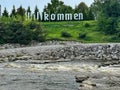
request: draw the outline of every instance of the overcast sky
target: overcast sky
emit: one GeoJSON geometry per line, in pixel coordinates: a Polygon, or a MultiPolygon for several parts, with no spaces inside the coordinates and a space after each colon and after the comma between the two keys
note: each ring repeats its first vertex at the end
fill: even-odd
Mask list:
{"type": "MultiPolygon", "coordinates": [[[[0,0],[0,3],[2,7],[2,12],[5,7],[6,7],[8,11],[11,11],[11,9],[13,6],[14,4],[17,9],[21,4],[25,9],[29,6],[30,6],[32,10],[32,12],[37,4],[38,7],[40,12],[42,12],[43,9],[46,4],[47,6],[47,2],[48,3],[52,0],[0,0]]],[[[75,5],[77,5],[81,2],[85,2],[89,7],[93,2],[95,0],[60,0],[62,1],[67,5],[69,5],[73,7],[74,9],[75,5]]]]}

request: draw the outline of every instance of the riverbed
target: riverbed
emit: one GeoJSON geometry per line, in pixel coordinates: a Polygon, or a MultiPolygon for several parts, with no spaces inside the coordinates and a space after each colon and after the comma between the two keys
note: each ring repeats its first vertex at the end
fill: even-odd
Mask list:
{"type": "Polygon", "coordinates": [[[0,63],[0,90],[120,90],[120,64],[109,65],[105,65],[105,64],[106,63],[101,60],[86,60],[88,61],[83,60],[81,61],[75,60],[64,62],[46,62],[44,63],[38,60],[27,60],[29,61],[23,60],[16,60],[18,61],[10,62],[0,63]],[[75,77],[76,76],[89,76],[89,78],[81,83],[77,83],[75,77]]]}

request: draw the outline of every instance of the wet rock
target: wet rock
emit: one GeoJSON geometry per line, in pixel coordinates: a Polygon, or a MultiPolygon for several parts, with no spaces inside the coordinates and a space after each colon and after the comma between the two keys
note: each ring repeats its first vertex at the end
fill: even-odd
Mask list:
{"type": "Polygon", "coordinates": [[[83,84],[85,85],[94,86],[92,87],[98,86],[96,84],[91,82],[92,81],[84,81],[83,84]]]}
{"type": "Polygon", "coordinates": [[[89,84],[81,84],[78,89],[79,90],[98,90],[93,88],[96,87],[96,84],[93,85],[89,84]]]}
{"type": "Polygon", "coordinates": [[[78,89],[79,90],[98,90],[93,88],[96,87],[96,84],[93,85],[89,84],[81,84],[78,89]]]}
{"type": "Polygon", "coordinates": [[[89,76],[75,76],[76,81],[77,83],[81,83],[89,78],[89,76]]]}

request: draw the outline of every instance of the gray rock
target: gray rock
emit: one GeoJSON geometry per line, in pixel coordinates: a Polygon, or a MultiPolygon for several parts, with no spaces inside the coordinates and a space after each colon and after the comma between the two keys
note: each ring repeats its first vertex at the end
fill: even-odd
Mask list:
{"type": "Polygon", "coordinates": [[[89,76],[75,76],[76,81],[77,83],[81,83],[89,78],[89,76]]]}

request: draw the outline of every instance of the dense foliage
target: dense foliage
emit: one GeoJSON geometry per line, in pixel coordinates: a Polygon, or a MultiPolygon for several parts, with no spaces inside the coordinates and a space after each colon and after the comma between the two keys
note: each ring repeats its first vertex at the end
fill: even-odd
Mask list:
{"type": "MultiPolygon", "coordinates": [[[[57,0],[51,0],[51,2],[46,5],[43,10],[43,12],[46,12],[47,14],[51,14],[55,13],[53,14],[62,13],[62,14],[69,13],[83,13],[84,17],[84,20],[92,20],[94,19],[94,15],[92,10],[91,7],[89,7],[83,2],[78,3],[78,6],[77,4],[74,10],[71,6],[67,5],[65,5],[63,1],[57,0]]],[[[30,7],[29,5],[27,9],[26,9],[21,6],[17,8],[13,5],[13,7],[11,11],[11,12],[8,13],[7,9],[5,8],[2,14],[2,16],[7,17],[14,17],[18,18],[16,17],[21,16],[22,20],[26,19],[25,18],[26,16],[28,20],[29,19],[41,21],[41,14],[43,19],[44,15],[44,13],[42,14],[40,13],[38,7],[36,6],[34,10],[34,12],[32,12],[30,7]]]]}
{"type": "Polygon", "coordinates": [[[93,8],[97,10],[96,14],[97,12],[97,17],[96,15],[98,22],[98,30],[102,31],[106,34],[115,34],[119,32],[120,32],[119,28],[117,27],[119,27],[120,13],[120,1],[118,0],[95,0],[94,5],[95,7],[93,8]]]}
{"type": "MultiPolygon", "coordinates": [[[[55,22],[42,22],[42,28],[46,30],[47,32],[47,39],[50,40],[54,39],[59,40],[76,40],[81,41],[81,40],[89,42],[89,41],[94,42],[119,42],[120,40],[120,0],[94,0],[94,3],[89,7],[83,2],[78,3],[74,9],[70,6],[64,4],[64,2],[60,0],[50,0],[52,1],[45,6],[43,11],[49,14],[56,13],[54,14],[61,13],[83,13],[84,16],[84,20],[92,20],[97,19],[94,21],[88,21],[74,22],[76,21],[59,22],[53,23],[55,22]]],[[[33,14],[29,5],[26,11],[21,5],[20,7],[16,9],[14,5],[13,8],[9,14],[7,10],[5,7],[1,15],[3,16],[0,19],[0,43],[14,43],[27,44],[31,42],[32,41],[45,41],[45,39],[46,33],[41,29],[40,22],[37,22],[41,20],[41,19],[38,7],[36,6],[34,10],[34,12],[33,14]]]]}
{"type": "Polygon", "coordinates": [[[71,6],[65,5],[63,1],[57,0],[51,0],[51,3],[47,3],[49,4],[43,8],[45,9],[43,11],[48,13],[49,14],[56,13],[54,14],[59,13],[64,13],[62,14],[69,13],[83,13],[84,17],[84,20],[93,20],[94,19],[94,15],[92,11],[91,7],[89,7],[83,2],[78,3],[78,4],[75,8],[74,10],[71,6]]]}
{"type": "Polygon", "coordinates": [[[74,12],[77,13],[79,12],[83,13],[84,19],[85,20],[94,20],[94,15],[92,11],[91,7],[89,7],[83,2],[82,2],[78,4],[79,5],[75,7],[74,12]]]}
{"type": "MultiPolygon", "coordinates": [[[[12,19],[8,20],[7,18],[7,21],[2,21],[5,19],[1,19],[0,22],[0,44],[5,43],[17,43],[24,44],[28,44],[32,41],[45,41],[45,34],[43,30],[42,30],[40,25],[39,22],[33,21],[21,21],[12,19]]],[[[5,16],[4,18],[6,18],[5,16]]]]}

